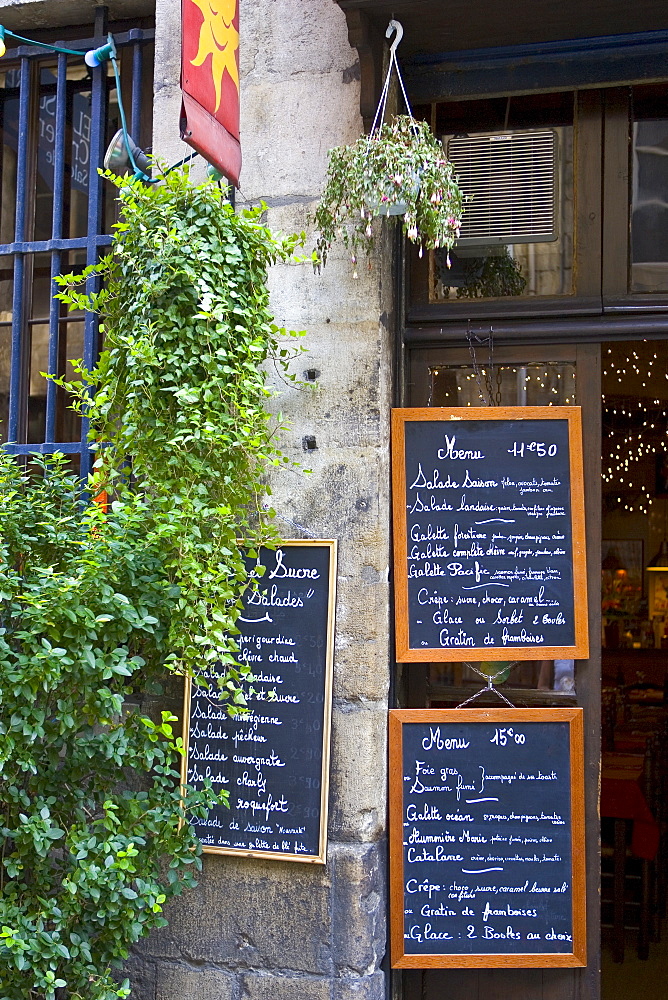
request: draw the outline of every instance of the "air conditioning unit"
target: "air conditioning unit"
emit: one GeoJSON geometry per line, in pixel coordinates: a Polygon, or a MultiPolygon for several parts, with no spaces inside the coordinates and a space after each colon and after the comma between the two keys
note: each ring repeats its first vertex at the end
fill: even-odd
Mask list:
{"type": "Polygon", "coordinates": [[[557,204],[557,133],[553,130],[480,134],[446,137],[443,141],[464,193],[472,197],[465,207],[460,237],[455,248],[463,257],[467,247],[486,247],[489,254],[492,248],[508,244],[550,242],[558,239],[557,204]]]}

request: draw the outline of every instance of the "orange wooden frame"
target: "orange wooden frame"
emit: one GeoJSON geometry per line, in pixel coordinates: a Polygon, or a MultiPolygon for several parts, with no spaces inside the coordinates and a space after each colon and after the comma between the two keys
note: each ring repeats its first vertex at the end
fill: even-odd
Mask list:
{"type": "Polygon", "coordinates": [[[586,922],[586,887],[584,791],[584,748],[583,711],[580,707],[559,709],[417,709],[391,710],[389,714],[389,803],[391,964],[393,968],[506,968],[583,967],[587,965],[586,922]],[[406,954],[404,944],[404,865],[403,861],[404,817],[402,730],[404,723],[418,723],[473,722],[496,723],[569,722],[570,740],[572,933],[573,944],[571,953],[434,954],[406,954]]]}
{"type": "Polygon", "coordinates": [[[396,658],[398,662],[493,661],[547,659],[585,659],[589,657],[584,494],[581,413],[580,407],[544,407],[409,408],[392,410],[392,463],[396,658]],[[569,435],[570,495],[572,542],[573,589],[575,645],[559,647],[547,646],[455,648],[415,648],[410,646],[408,595],[408,554],[406,505],[405,423],[411,421],[435,422],[440,421],[482,421],[486,420],[520,421],[525,420],[567,420],[569,435]]]}

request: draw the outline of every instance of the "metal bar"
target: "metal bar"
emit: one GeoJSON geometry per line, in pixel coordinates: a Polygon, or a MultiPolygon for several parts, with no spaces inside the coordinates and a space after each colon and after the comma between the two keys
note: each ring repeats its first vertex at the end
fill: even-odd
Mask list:
{"type": "MultiPolygon", "coordinates": [[[[67,91],[67,57],[61,53],[58,57],[54,143],[52,238],[61,239],[63,230],[63,208],[67,91]]],[[[49,317],[48,373],[52,375],[58,374],[58,356],[61,304],[55,297],[58,287],[55,280],[62,272],[62,251],[53,249],[51,256],[51,293],[49,317]]],[[[56,419],[57,387],[48,379],[47,384],[45,422],[45,439],[48,443],[54,439],[56,431],[56,419]]]]}
{"type": "MultiPolygon", "coordinates": [[[[91,168],[89,172],[87,235],[88,239],[86,263],[88,267],[98,262],[98,251],[97,234],[101,231],[103,204],[102,181],[92,164],[101,164],[103,160],[106,132],[107,110],[107,87],[106,64],[93,70],[92,75],[90,157],[91,168]]],[[[98,347],[98,323],[96,314],[88,312],[85,318],[84,328],[83,363],[90,370],[95,364],[98,347]]],[[[90,420],[82,414],[81,423],[81,477],[85,482],[90,474],[92,457],[88,442],[90,420]]],[[[106,8],[96,8],[96,35],[104,40],[106,36],[106,8]]],[[[99,290],[100,283],[98,275],[93,275],[86,280],[86,292],[90,297],[99,290]]]]}
{"type": "Polygon", "coordinates": [[[6,182],[4,176],[5,154],[5,144],[6,140],[5,133],[5,95],[0,102],[0,133],[2,136],[2,140],[0,143],[0,230],[1,232],[4,216],[2,190],[6,182]]]}
{"type": "MultiPolygon", "coordinates": [[[[155,37],[155,29],[134,29],[114,35],[114,40],[117,48],[139,41],[144,43],[153,41],[155,37]]],[[[27,45],[21,45],[6,51],[5,60],[34,59],[44,58],[45,54],[44,49],[37,46],[27,45]]],[[[100,36],[78,40],[72,43],[72,47],[80,50],[82,58],[88,50],[97,47],[101,44],[100,36]]],[[[53,44],[61,45],[60,41],[53,44]]],[[[105,35],[102,41],[107,41],[105,35]]]]}
{"type": "Polygon", "coordinates": [[[54,173],[52,239],[61,239],[63,234],[63,205],[65,154],[66,119],[67,101],[67,56],[59,55],[58,59],[54,147],[54,173]]]}
{"type": "Polygon", "coordinates": [[[11,244],[0,245],[0,255],[42,253],[56,251],[65,251],[88,248],[92,239],[97,247],[104,247],[110,245],[112,239],[110,235],[102,235],[98,234],[91,237],[53,239],[44,241],[15,242],[11,244]]]}
{"type": "Polygon", "coordinates": [[[465,322],[456,322],[431,326],[410,326],[404,332],[404,342],[413,346],[432,346],[436,344],[466,343],[467,328],[474,334],[481,332],[487,335],[492,324],[495,344],[534,343],[556,343],[601,342],[618,339],[630,340],[647,338],[658,339],[668,339],[668,312],[661,313],[628,315],[606,312],[595,316],[588,315],[567,317],[546,316],[539,320],[505,319],[500,316],[489,321],[475,320],[469,325],[465,322]]]}
{"type": "MultiPolygon", "coordinates": [[[[8,431],[8,440],[17,442],[26,434],[28,398],[27,392],[22,391],[25,383],[26,341],[24,334],[24,290],[25,262],[22,254],[16,253],[14,260],[14,272],[9,400],[8,431]]],[[[15,242],[22,243],[25,235],[26,218],[29,135],[28,122],[31,100],[31,67],[27,59],[22,59],[20,69],[20,90],[18,123],[17,180],[15,227],[15,242]]]]}
{"type": "Polygon", "coordinates": [[[131,124],[130,133],[136,142],[141,146],[141,134],[140,130],[141,112],[142,90],[142,52],[140,43],[133,44],[132,53],[133,57],[132,66],[132,87],[131,110],[131,124]]]}
{"type": "MultiPolygon", "coordinates": [[[[54,297],[58,287],[54,279],[62,273],[61,252],[55,251],[51,257],[51,293],[49,323],[49,337],[47,371],[50,375],[58,375],[58,354],[60,329],[59,318],[61,303],[54,297]]],[[[45,441],[52,441],[56,431],[56,416],[57,388],[52,381],[48,378],[46,389],[45,424],[45,441]]]]}
{"type": "Polygon", "coordinates": [[[82,450],[82,446],[80,442],[44,442],[46,443],[18,444],[11,443],[2,445],[4,451],[12,455],[29,455],[34,453],[43,454],[50,454],[55,451],[59,451],[65,454],[79,454],[82,450]]]}
{"type": "MultiPolygon", "coordinates": [[[[65,315],[58,317],[58,324],[84,322],[85,316],[74,316],[72,317],[65,315]]],[[[33,317],[28,321],[28,325],[33,326],[38,325],[42,326],[49,323],[50,318],[48,315],[41,317],[33,317]]],[[[6,321],[0,321],[0,328],[5,327],[11,327],[11,320],[6,321]]]]}

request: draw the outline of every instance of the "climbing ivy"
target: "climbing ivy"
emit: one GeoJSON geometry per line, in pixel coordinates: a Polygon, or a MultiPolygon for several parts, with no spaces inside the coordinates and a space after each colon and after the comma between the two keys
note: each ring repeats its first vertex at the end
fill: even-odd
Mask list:
{"type": "Polygon", "coordinates": [[[222,665],[221,695],[232,715],[245,705],[243,686],[249,668],[236,660],[235,630],[248,575],[241,547],[252,555],[260,544],[273,538],[270,510],[265,510],[267,468],[289,464],[275,441],[281,419],[273,423],[267,409],[266,365],[273,362],[286,379],[298,334],[278,328],[268,311],[267,266],[292,257],[299,238],[274,238],[261,221],[260,210],[236,214],[215,184],[193,185],[176,170],[151,187],[107,176],[117,186],[122,209],[109,256],[82,274],[64,276],[60,298],[74,308],[99,313],[105,348],[92,370],[75,361],[76,379],[55,379],[90,425],[96,460],[92,482],[83,485],[69,473],[64,456],[35,457],[28,466],[0,450],[0,992],[0,1000],[109,1000],[129,994],[129,984],[115,982],[116,969],[142,934],[164,923],[163,902],[193,882],[201,848],[188,821],[227,797],[208,786],[201,792],[179,787],[180,740],[174,736],[170,712],[157,723],[137,707],[140,694],[159,692],[167,670],[196,674],[213,661],[222,665]]]}
{"type": "Polygon", "coordinates": [[[194,673],[207,661],[227,665],[222,697],[244,704],[238,684],[244,672],[235,659],[235,626],[248,576],[238,539],[252,556],[259,545],[273,537],[271,510],[265,510],[267,467],[290,464],[275,442],[278,429],[268,412],[265,362],[272,360],[285,380],[296,381],[287,367],[296,350],[287,344],[302,334],[277,327],[268,308],[267,267],[277,261],[291,259],[302,237],[275,238],[261,222],[261,208],[236,214],[216,184],[191,185],[186,174],[172,171],[156,186],[107,175],[118,188],[123,208],[112,252],[97,267],[60,279],[66,288],[59,296],[72,307],[99,312],[106,348],[93,371],[75,363],[79,382],[57,381],[71,392],[76,407],[90,419],[97,444],[96,487],[123,495],[126,488],[150,498],[151,513],[146,526],[163,548],[164,568],[180,592],[169,636],[172,666],[194,673]],[[103,290],[90,296],[77,290],[83,279],[102,277],[103,290]]]}

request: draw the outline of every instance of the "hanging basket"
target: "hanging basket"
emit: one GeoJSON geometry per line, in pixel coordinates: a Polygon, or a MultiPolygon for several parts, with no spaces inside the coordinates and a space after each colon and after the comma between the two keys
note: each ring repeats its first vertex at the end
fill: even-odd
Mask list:
{"type": "Polygon", "coordinates": [[[325,187],[315,214],[315,222],[319,232],[316,251],[319,262],[324,264],[331,245],[339,239],[352,251],[354,262],[359,248],[371,253],[374,239],[374,219],[378,217],[400,217],[406,237],[423,248],[444,248],[446,255],[458,237],[465,199],[460,188],[451,163],[447,160],[442,144],[435,138],[426,122],[416,120],[412,115],[396,58],[396,47],[403,33],[399,23],[391,20],[387,37],[398,27],[398,34],[391,48],[389,68],[370,135],[359,138],[354,144],[335,148],[330,151],[325,187]],[[385,122],[387,98],[392,72],[396,71],[408,112],[385,122]]]}

